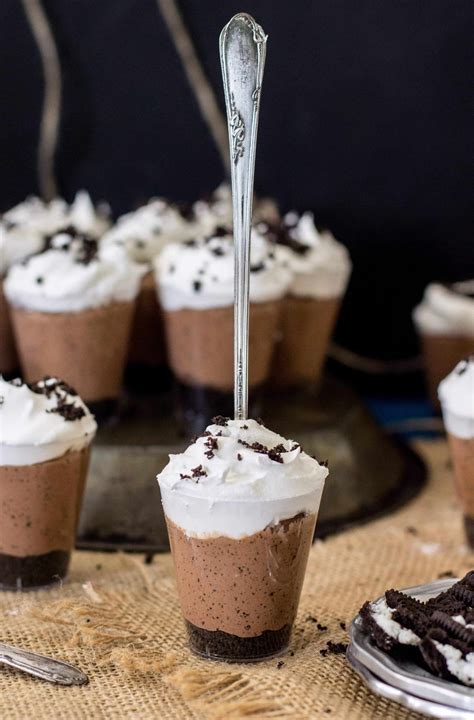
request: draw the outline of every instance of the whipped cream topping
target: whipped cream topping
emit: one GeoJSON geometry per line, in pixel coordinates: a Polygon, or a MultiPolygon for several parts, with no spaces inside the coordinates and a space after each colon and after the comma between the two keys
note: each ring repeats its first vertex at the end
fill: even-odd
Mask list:
{"type": "Polygon", "coordinates": [[[0,465],[28,465],[47,461],[61,456],[71,450],[80,450],[88,445],[94,437],[97,427],[93,416],[75,391],[65,383],[55,378],[46,378],[38,383],[27,385],[18,380],[8,382],[0,376],[0,465]]]}
{"type": "Polygon", "coordinates": [[[138,292],[142,275],[146,272],[146,268],[130,261],[125,253],[117,248],[106,258],[100,255],[98,241],[90,237],[71,232],[61,232],[49,240],[49,249],[42,253],[30,257],[21,263],[12,266],[7,275],[4,285],[5,294],[10,303],[17,307],[46,312],[76,312],[89,308],[98,307],[117,301],[132,301],[138,292]]]}
{"type": "MultiPolygon", "coordinates": [[[[232,202],[232,195],[230,183],[223,182],[212,194],[208,200],[202,199],[194,203],[192,207],[197,235],[209,236],[213,234],[218,227],[225,227],[231,232],[233,223],[232,202]]],[[[260,198],[254,197],[253,206],[253,217],[255,222],[262,221],[274,223],[279,222],[280,216],[276,202],[269,198],[260,198]]]]}
{"type": "Polygon", "coordinates": [[[170,455],[169,463],[158,476],[165,513],[170,520],[184,530],[188,535],[200,537],[222,536],[237,538],[248,536],[299,513],[317,513],[328,469],[303,452],[298,444],[273,432],[254,420],[235,420],[215,418],[214,423],[180,455],[170,455]]]}
{"type": "Polygon", "coordinates": [[[22,260],[26,257],[42,250],[44,245],[44,236],[34,228],[26,226],[21,226],[2,219],[0,222],[0,277],[6,274],[9,267],[14,263],[22,260]]]}
{"type": "MultiPolygon", "coordinates": [[[[234,301],[234,251],[233,238],[222,227],[212,237],[167,245],[155,262],[155,277],[162,306],[167,310],[177,310],[185,308],[202,309],[231,306],[234,301]]],[[[250,301],[256,303],[280,299],[286,292],[292,277],[291,271],[279,262],[273,245],[257,232],[253,230],[251,244],[250,289],[250,301]]]]}
{"type": "Polygon", "coordinates": [[[427,286],[422,301],[413,311],[413,320],[419,331],[429,334],[436,334],[456,336],[456,335],[474,337],[474,278],[473,280],[456,283],[450,286],[434,283],[427,286]]]}
{"type": "Polygon", "coordinates": [[[4,275],[12,264],[44,249],[48,237],[65,228],[72,228],[76,231],[88,234],[94,237],[100,237],[107,228],[109,224],[107,207],[103,204],[95,208],[87,192],[79,191],[70,206],[63,199],[57,198],[48,203],[43,202],[40,198],[32,196],[6,212],[0,221],[0,275],[4,275]]]}
{"type": "Polygon", "coordinates": [[[467,439],[474,437],[474,355],[458,363],[454,370],[439,384],[438,394],[442,408],[444,423],[447,431],[457,437],[467,439]]]}
{"type": "Polygon", "coordinates": [[[263,223],[257,224],[257,229],[274,235],[279,245],[278,252],[283,265],[290,267],[293,273],[293,280],[289,291],[291,295],[310,298],[326,298],[341,297],[345,292],[352,267],[349,254],[345,246],[339,243],[329,231],[319,232],[315,226],[313,214],[305,211],[301,216],[295,212],[290,212],[284,216],[282,225],[276,229],[263,223]]]}
{"type": "Polygon", "coordinates": [[[232,201],[231,186],[224,182],[214,191],[209,200],[199,200],[193,204],[193,212],[195,220],[197,235],[207,236],[213,234],[218,227],[224,227],[231,230],[233,221],[232,208],[232,201]]]}
{"type": "Polygon", "coordinates": [[[183,241],[192,238],[196,232],[195,225],[184,218],[177,207],[162,199],[153,199],[147,204],[119,218],[116,224],[102,237],[102,247],[105,255],[109,247],[116,246],[124,247],[129,256],[133,261],[141,263],[150,263],[161,251],[166,244],[172,241],[183,241]]]}

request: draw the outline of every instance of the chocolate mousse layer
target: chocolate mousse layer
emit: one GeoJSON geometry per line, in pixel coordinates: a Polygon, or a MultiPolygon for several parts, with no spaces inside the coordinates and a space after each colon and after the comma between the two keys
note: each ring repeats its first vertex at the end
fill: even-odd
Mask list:
{"type": "Polygon", "coordinates": [[[5,376],[10,374],[18,368],[19,364],[15,346],[10,316],[10,310],[3,291],[3,283],[0,279],[0,374],[5,376]]]}
{"type": "Polygon", "coordinates": [[[318,382],[321,376],[325,361],[328,348],[336,322],[341,302],[340,298],[308,298],[289,296],[284,299],[280,326],[281,330],[281,338],[276,347],[272,370],[272,383],[281,387],[293,387],[318,382]]]}
{"type": "Polygon", "coordinates": [[[68,313],[50,313],[11,308],[14,330],[24,377],[29,383],[47,375],[54,375],[62,378],[75,388],[84,401],[88,403],[114,399],[120,395],[134,310],[134,302],[116,302],[106,306],[68,313]]]}
{"type": "Polygon", "coordinates": [[[463,439],[448,433],[448,438],[453,466],[456,491],[463,510],[467,540],[470,547],[474,549],[474,438],[463,439]]]}
{"type": "MultiPolygon", "coordinates": [[[[164,312],[170,363],[175,374],[182,383],[213,388],[222,391],[232,391],[234,379],[233,370],[233,349],[234,315],[233,306],[222,308],[200,309],[185,309],[164,312]]],[[[251,387],[260,385],[267,379],[279,321],[281,306],[281,301],[250,304],[249,383],[251,387]]]]}
{"type": "Polygon", "coordinates": [[[428,389],[431,402],[434,407],[439,409],[438,388],[440,383],[453,369],[462,359],[474,353],[474,337],[470,338],[466,336],[455,336],[421,333],[421,342],[424,359],[428,389]]]}
{"type": "MultiPolygon", "coordinates": [[[[201,431],[215,414],[232,414],[232,395],[234,379],[234,359],[233,355],[234,313],[233,306],[223,308],[192,310],[164,311],[164,316],[170,365],[178,381],[178,418],[185,429],[195,433],[201,431]]],[[[259,415],[259,389],[268,378],[281,313],[281,300],[271,302],[250,304],[249,383],[251,397],[252,413],[259,415]]]]}
{"type": "Polygon", "coordinates": [[[46,462],[20,466],[0,466],[0,587],[19,589],[51,584],[66,575],[71,551],[74,545],[89,461],[89,447],[79,451],[71,451],[60,457],[46,462]]]}
{"type": "Polygon", "coordinates": [[[129,349],[128,362],[135,366],[143,366],[155,368],[166,364],[166,354],[162,311],[158,301],[153,273],[149,272],[142,279],[140,290],[137,300],[129,349]]]}
{"type": "Polygon", "coordinates": [[[190,537],[167,518],[168,531],[176,570],[178,589],[183,615],[187,622],[191,647],[199,654],[231,660],[250,660],[275,654],[287,646],[297,609],[316,520],[315,514],[300,514],[249,536],[237,539],[222,536],[203,538],[190,537]]]}

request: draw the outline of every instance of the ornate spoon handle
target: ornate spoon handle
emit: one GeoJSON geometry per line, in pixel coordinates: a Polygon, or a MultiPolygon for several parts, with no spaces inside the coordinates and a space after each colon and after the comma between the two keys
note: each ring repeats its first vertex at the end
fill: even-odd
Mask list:
{"type": "Polygon", "coordinates": [[[38,654],[9,646],[0,643],[0,665],[3,664],[32,675],[46,681],[63,685],[81,685],[88,682],[87,676],[80,670],[62,661],[58,661],[38,654]]]}
{"type": "Polygon", "coordinates": [[[248,412],[248,354],[249,332],[249,286],[250,242],[254,173],[260,97],[265,59],[267,37],[261,28],[249,14],[241,13],[234,16],[223,29],[220,36],[220,52],[229,134],[233,206],[233,226],[235,251],[234,368],[234,399],[236,419],[246,419],[248,412]]]}

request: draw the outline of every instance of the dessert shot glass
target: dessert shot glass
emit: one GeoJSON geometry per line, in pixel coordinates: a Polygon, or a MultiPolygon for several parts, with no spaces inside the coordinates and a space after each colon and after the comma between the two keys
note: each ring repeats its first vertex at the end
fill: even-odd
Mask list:
{"type": "Polygon", "coordinates": [[[456,493],[462,509],[467,543],[474,551],[474,356],[470,356],[456,365],[455,369],[439,385],[439,397],[451,455],[456,493]]]}
{"type": "Polygon", "coordinates": [[[95,419],[73,388],[57,378],[47,377],[40,381],[29,385],[19,380],[7,381],[0,377],[0,589],[22,590],[50,585],[63,579],[67,574],[71,552],[74,546],[89,462],[89,449],[97,428],[95,419]]]}
{"type": "Polygon", "coordinates": [[[327,469],[305,454],[297,444],[287,441],[251,420],[241,421],[228,420],[226,426],[213,425],[181,455],[173,457],[159,478],[161,492],[175,568],[178,594],[187,630],[189,647],[196,654],[211,659],[241,662],[249,662],[271,658],[283,652],[288,646],[297,611],[327,469]]]}
{"type": "MultiPolygon", "coordinates": [[[[85,447],[44,462],[33,462],[27,465],[0,465],[0,590],[25,590],[51,585],[64,579],[67,574],[71,552],[74,547],[78,522],[89,461],[89,448],[85,447]]],[[[16,447],[15,452],[31,453],[35,449],[31,447],[16,447]]]]}

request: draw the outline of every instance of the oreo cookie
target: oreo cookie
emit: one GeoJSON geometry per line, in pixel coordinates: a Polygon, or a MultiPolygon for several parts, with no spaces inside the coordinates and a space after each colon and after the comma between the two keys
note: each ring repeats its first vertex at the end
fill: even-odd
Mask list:
{"type": "Polygon", "coordinates": [[[411,651],[420,664],[424,663],[431,672],[446,679],[457,681],[469,686],[474,686],[474,571],[470,571],[463,579],[457,582],[448,590],[424,603],[397,590],[388,590],[380,600],[373,602],[366,602],[360,611],[363,628],[373,641],[382,651],[390,653],[411,651]]]}

